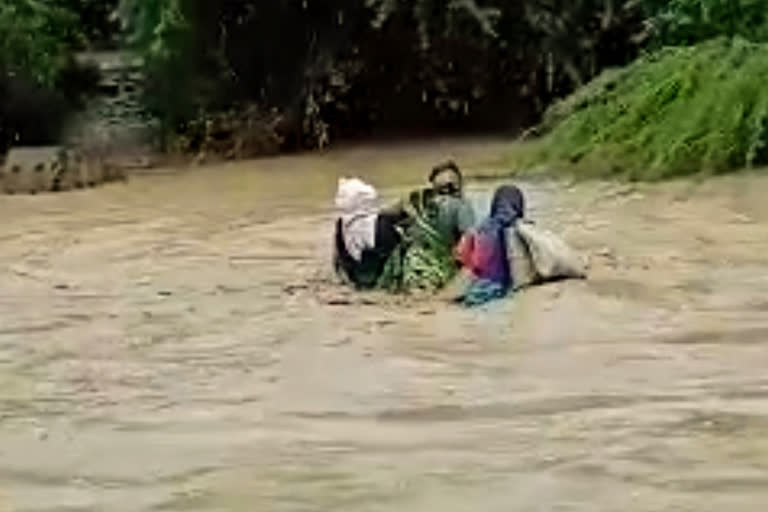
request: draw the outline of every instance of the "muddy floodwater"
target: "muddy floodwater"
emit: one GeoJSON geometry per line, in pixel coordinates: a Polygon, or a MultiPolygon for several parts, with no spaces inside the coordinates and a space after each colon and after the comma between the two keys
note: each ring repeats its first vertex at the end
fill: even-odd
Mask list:
{"type": "MultiPolygon", "coordinates": [[[[267,511],[614,512],[619,511],[764,512],[768,504],[768,194],[768,175],[755,174],[653,185],[593,183],[523,182],[533,219],[559,232],[590,259],[590,280],[536,288],[482,310],[468,311],[440,304],[399,302],[375,295],[353,296],[327,282],[333,195],[339,174],[367,176],[389,198],[422,181],[431,164],[451,154],[473,175],[493,172],[488,162],[505,150],[504,142],[467,141],[351,148],[323,155],[288,157],[150,174],[92,190],[53,195],[0,197],[0,511],[267,511]]],[[[493,184],[473,181],[469,194],[480,208],[486,204],[493,184]]]]}

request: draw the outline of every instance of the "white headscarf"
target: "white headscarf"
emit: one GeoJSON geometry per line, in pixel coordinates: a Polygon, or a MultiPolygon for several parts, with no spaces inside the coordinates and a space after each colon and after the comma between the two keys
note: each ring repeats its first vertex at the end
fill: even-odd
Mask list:
{"type": "Polygon", "coordinates": [[[376,221],[378,212],[377,203],[378,196],[374,187],[356,178],[349,179],[341,177],[339,181],[335,204],[339,211],[342,224],[342,234],[346,249],[352,258],[359,262],[362,258],[362,252],[367,248],[373,248],[375,244],[376,221]]]}

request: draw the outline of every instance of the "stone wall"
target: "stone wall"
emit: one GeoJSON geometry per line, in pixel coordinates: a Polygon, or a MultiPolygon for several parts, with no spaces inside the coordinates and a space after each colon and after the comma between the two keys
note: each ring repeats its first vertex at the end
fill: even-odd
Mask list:
{"type": "Polygon", "coordinates": [[[85,152],[78,149],[59,146],[49,146],[47,147],[12,148],[6,157],[4,165],[0,167],[0,190],[6,194],[34,194],[48,192],[65,191],[78,188],[91,187],[107,182],[126,179],[125,169],[108,162],[99,155],[85,152]]]}
{"type": "Polygon", "coordinates": [[[112,146],[123,146],[148,145],[151,122],[143,108],[141,98],[144,78],[143,71],[143,63],[141,59],[126,52],[102,52],[100,53],[83,53],[78,55],[78,60],[81,64],[94,66],[98,69],[100,76],[97,95],[89,102],[86,109],[73,124],[69,137],[75,144],[86,144],[88,139],[96,136],[109,139],[112,146]]]}
{"type": "Polygon", "coordinates": [[[97,93],[89,102],[85,110],[72,120],[61,145],[40,147],[12,147],[4,158],[0,157],[0,191],[7,194],[32,194],[86,187],[125,178],[127,169],[149,165],[151,123],[142,108],[141,96],[143,80],[142,61],[124,52],[82,53],[77,58],[81,64],[95,66],[101,74],[97,93]]]}

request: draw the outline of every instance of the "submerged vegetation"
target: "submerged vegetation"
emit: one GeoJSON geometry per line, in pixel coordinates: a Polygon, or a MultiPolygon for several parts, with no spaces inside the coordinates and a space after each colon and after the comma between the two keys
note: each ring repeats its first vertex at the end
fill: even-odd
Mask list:
{"type": "Polygon", "coordinates": [[[625,68],[607,71],[588,85],[549,108],[540,127],[543,136],[523,150],[519,164],[528,167],[539,165],[560,169],[570,169],[581,175],[620,175],[634,179],[656,179],[702,172],[718,173],[741,168],[768,164],[768,89],[763,81],[768,74],[768,44],[749,42],[739,37],[715,39],[689,47],[668,47],[640,58],[625,68]]]}

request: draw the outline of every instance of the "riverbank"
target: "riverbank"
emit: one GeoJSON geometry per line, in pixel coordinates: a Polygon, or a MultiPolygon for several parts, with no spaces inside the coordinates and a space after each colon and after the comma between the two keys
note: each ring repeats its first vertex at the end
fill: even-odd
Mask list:
{"type": "Polygon", "coordinates": [[[735,38],[721,37],[692,46],[664,48],[644,55],[626,67],[607,70],[569,96],[550,105],[540,125],[533,129],[540,137],[520,148],[507,163],[521,169],[540,167],[569,172],[582,177],[615,178],[649,181],[688,176],[716,175],[768,165],[766,126],[768,122],[768,95],[757,77],[765,75],[768,45],[735,38]]]}

